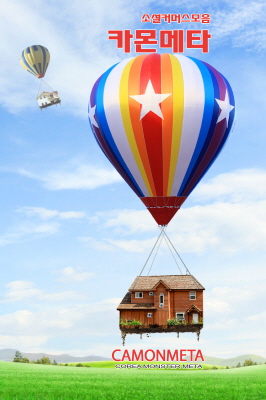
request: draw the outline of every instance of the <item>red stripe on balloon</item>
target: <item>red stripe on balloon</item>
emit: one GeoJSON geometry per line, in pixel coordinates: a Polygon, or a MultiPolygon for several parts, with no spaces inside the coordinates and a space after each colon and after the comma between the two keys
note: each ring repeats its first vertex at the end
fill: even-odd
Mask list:
{"type": "MultiPolygon", "coordinates": [[[[152,111],[149,111],[142,119],[142,123],[144,136],[149,160],[156,192],[156,196],[163,196],[163,162],[162,139],[162,119],[152,111]]],[[[161,59],[159,54],[153,54],[146,57],[142,65],[140,83],[140,94],[144,94],[150,80],[151,82],[155,93],[161,93],[161,59]]]]}

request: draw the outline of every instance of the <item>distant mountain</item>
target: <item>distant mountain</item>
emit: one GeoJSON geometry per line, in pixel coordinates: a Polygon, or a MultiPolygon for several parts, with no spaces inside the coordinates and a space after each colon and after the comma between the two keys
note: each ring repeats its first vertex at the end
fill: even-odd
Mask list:
{"type": "Polygon", "coordinates": [[[206,356],[204,356],[205,359],[205,363],[213,365],[223,366],[234,367],[240,363],[242,367],[244,362],[244,361],[250,358],[253,362],[262,363],[264,364],[266,361],[266,359],[260,356],[249,354],[245,354],[247,355],[237,356],[239,357],[225,359],[217,358],[206,356]]]}
{"type": "MultiPolygon", "coordinates": [[[[112,359],[110,358],[101,357],[92,355],[83,357],[77,357],[71,356],[67,354],[54,355],[45,353],[27,353],[20,351],[24,357],[26,357],[31,361],[35,361],[42,358],[43,356],[48,357],[51,361],[55,360],[59,363],[83,362],[90,361],[108,361],[112,359]]],[[[226,359],[205,356],[205,363],[213,365],[235,367],[239,363],[243,365],[245,360],[250,358],[253,362],[262,363],[266,363],[266,359],[260,356],[249,354],[238,356],[238,357],[226,359]]],[[[0,361],[13,361],[16,349],[4,349],[0,351],[0,361]]]]}
{"type": "MultiPolygon", "coordinates": [[[[51,361],[55,360],[59,363],[83,362],[90,361],[108,361],[112,358],[108,358],[97,356],[92,355],[83,357],[77,357],[71,356],[67,354],[54,355],[45,353],[44,352],[40,353],[29,353],[23,352],[19,350],[23,355],[23,356],[28,358],[31,361],[36,361],[37,359],[41,359],[43,356],[48,357],[51,361]]],[[[15,353],[18,350],[14,349],[2,349],[4,350],[0,350],[0,360],[3,361],[13,361],[15,353]]]]}

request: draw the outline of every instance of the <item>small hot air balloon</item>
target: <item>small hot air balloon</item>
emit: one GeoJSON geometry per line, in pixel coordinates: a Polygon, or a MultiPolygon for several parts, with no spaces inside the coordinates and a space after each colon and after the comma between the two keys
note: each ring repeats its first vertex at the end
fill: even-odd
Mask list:
{"type": "Polygon", "coordinates": [[[28,47],[22,51],[20,58],[20,63],[23,68],[38,78],[42,78],[44,77],[50,61],[50,54],[47,48],[43,46],[39,45],[35,45],[28,47]]]}
{"type": "Polygon", "coordinates": [[[212,164],[222,149],[233,125],[235,110],[235,104],[232,90],[228,82],[218,71],[208,64],[195,58],[181,55],[163,54],[149,54],[127,59],[111,67],[95,83],[90,96],[89,115],[91,126],[95,137],[101,149],[116,169],[146,206],[157,223],[162,226],[167,225],[212,164]]]}
{"type": "MultiPolygon", "coordinates": [[[[33,45],[23,50],[20,57],[20,65],[26,70],[35,76],[39,79],[44,77],[50,61],[50,54],[47,48],[43,46],[39,45],[33,45]]],[[[48,107],[62,102],[59,96],[57,91],[55,91],[46,83],[45,83],[53,92],[47,91],[42,92],[42,83],[41,83],[37,97],[37,99],[40,109],[48,107]]]]}

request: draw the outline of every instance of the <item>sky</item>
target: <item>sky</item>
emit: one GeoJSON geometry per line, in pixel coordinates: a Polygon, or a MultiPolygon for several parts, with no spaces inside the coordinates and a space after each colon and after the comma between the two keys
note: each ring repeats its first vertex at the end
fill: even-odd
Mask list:
{"type": "MultiPolygon", "coordinates": [[[[176,25],[141,23],[141,14],[178,13],[210,13],[212,22],[208,25],[194,24],[195,29],[208,29],[212,36],[209,42],[209,53],[205,54],[199,49],[187,49],[184,54],[208,62],[227,78],[234,92],[237,112],[235,127],[219,157],[168,226],[167,233],[190,271],[206,289],[204,295],[204,324],[199,343],[193,333],[181,334],[179,339],[173,334],[155,334],[148,338],[129,334],[126,340],[126,349],[185,349],[200,348],[208,356],[228,358],[244,354],[254,354],[266,357],[265,264],[266,220],[266,139],[264,127],[266,104],[265,56],[266,50],[265,1],[201,1],[199,6],[190,0],[168,2],[164,0],[140,1],[113,0],[111,10],[103,2],[75,0],[66,2],[62,0],[2,0],[0,12],[1,51],[0,80],[1,155],[0,164],[0,265],[1,281],[0,304],[0,348],[13,348],[26,352],[66,353],[77,356],[95,355],[109,357],[114,349],[122,348],[117,307],[134,279],[140,272],[159,234],[158,227],[139,199],[121,178],[101,152],[90,129],[87,110],[90,92],[95,81],[111,65],[138,54],[126,54],[108,39],[107,31],[117,29],[176,29],[176,25]],[[19,57],[23,49],[34,44],[40,44],[50,49],[51,61],[45,79],[53,89],[58,90],[62,104],[40,111],[36,99],[39,81],[20,67],[19,57]]],[[[153,275],[180,273],[166,245],[163,241],[152,268],[153,275]]]]}

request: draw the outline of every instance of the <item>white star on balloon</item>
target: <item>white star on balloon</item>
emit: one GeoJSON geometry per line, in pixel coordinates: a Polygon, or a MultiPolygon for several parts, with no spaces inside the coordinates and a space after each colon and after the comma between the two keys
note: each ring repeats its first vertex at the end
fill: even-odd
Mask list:
{"type": "Polygon", "coordinates": [[[140,95],[131,95],[130,97],[132,98],[142,105],[140,116],[140,120],[148,113],[151,111],[163,119],[163,115],[159,104],[172,94],[173,93],[167,94],[163,94],[155,93],[151,80],[149,80],[144,94],[140,95]]]}
{"type": "Polygon", "coordinates": [[[94,107],[90,107],[89,110],[89,119],[90,117],[91,124],[99,128],[99,127],[95,118],[95,114],[96,104],[94,107]]]}
{"type": "Polygon", "coordinates": [[[230,105],[228,93],[227,89],[226,91],[225,98],[226,99],[222,100],[215,99],[217,102],[219,106],[221,111],[218,118],[217,123],[223,120],[224,119],[226,119],[226,126],[228,126],[228,122],[230,113],[234,108],[234,106],[230,105]]]}

